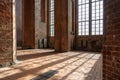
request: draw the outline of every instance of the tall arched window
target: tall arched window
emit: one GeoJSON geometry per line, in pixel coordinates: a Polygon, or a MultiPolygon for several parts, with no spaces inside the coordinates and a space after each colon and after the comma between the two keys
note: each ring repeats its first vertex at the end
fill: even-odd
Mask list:
{"type": "Polygon", "coordinates": [[[78,35],[82,36],[93,35],[103,35],[103,0],[78,0],[78,35]]]}

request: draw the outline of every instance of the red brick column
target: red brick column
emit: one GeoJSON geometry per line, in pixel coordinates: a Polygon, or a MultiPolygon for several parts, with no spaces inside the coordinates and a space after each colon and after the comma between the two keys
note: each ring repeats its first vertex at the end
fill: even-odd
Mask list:
{"type": "Polygon", "coordinates": [[[5,66],[11,65],[9,64],[13,62],[13,33],[12,18],[12,0],[0,0],[0,67],[5,66]]]}
{"type": "Polygon", "coordinates": [[[68,0],[55,0],[55,50],[58,51],[69,51],[70,49],[70,33],[69,28],[71,27],[68,27],[68,16],[69,18],[68,13],[68,0]]]}
{"type": "Polygon", "coordinates": [[[120,0],[104,0],[105,2],[104,1],[105,17],[105,42],[103,50],[103,80],[120,80],[120,0]]]}
{"type": "Polygon", "coordinates": [[[31,48],[35,48],[35,1],[33,0],[22,0],[23,8],[23,20],[22,18],[23,27],[22,42],[22,47],[25,49],[31,48]]]}

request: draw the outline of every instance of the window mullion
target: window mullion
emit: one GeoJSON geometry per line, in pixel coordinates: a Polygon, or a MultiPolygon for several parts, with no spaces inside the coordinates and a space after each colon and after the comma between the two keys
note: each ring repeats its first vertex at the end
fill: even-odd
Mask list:
{"type": "Polygon", "coordinates": [[[97,23],[96,14],[96,10],[97,12],[96,6],[96,2],[98,1],[95,1],[95,36],[97,32],[96,31],[96,21],[97,23]]]}
{"type": "Polygon", "coordinates": [[[93,1],[89,0],[89,37],[91,35],[92,29],[92,6],[91,2],[93,1]]]}

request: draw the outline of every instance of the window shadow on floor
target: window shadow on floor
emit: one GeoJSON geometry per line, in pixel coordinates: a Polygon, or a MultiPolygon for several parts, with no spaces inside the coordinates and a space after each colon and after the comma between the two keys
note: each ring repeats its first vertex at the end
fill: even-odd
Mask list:
{"type": "MultiPolygon", "coordinates": [[[[78,54],[66,57],[62,59],[55,61],[53,61],[53,62],[42,65],[39,66],[28,70],[22,70],[19,72],[15,74],[10,75],[2,78],[0,80],[16,80],[22,77],[24,77],[33,73],[33,72],[36,73],[41,70],[45,69],[54,65],[59,64],[67,60],[71,59],[80,55],[82,55],[80,54],[82,53],[78,54]]],[[[17,66],[18,70],[22,68],[18,67],[17,66]]],[[[52,53],[51,52],[51,54],[52,54],[52,53]]],[[[57,54],[58,54],[58,53],[57,52],[57,54]]]]}
{"type": "Polygon", "coordinates": [[[56,70],[51,70],[49,71],[44,73],[30,80],[47,80],[59,72],[56,70]]]}
{"type": "MultiPolygon", "coordinates": [[[[70,53],[66,53],[55,56],[51,56],[50,55],[49,60],[47,56],[47,60],[43,57],[42,59],[43,59],[41,62],[41,58],[42,57],[38,56],[37,55],[35,59],[31,60],[29,61],[31,62],[22,61],[25,62],[24,65],[20,64],[15,67],[14,66],[10,68],[14,70],[11,70],[12,74],[2,77],[0,80],[17,80],[23,78],[25,78],[27,75],[32,80],[47,80],[51,79],[56,80],[68,80],[66,79],[72,75],[70,74],[72,74],[78,71],[79,69],[81,73],[81,68],[82,68],[88,64],[89,65],[89,63],[87,62],[95,61],[95,64],[91,64],[93,65],[90,67],[91,66],[87,66],[91,68],[90,69],[89,72],[85,73],[83,70],[83,75],[85,75],[85,76],[84,80],[95,80],[97,79],[88,78],[94,76],[94,74],[98,74],[96,72],[101,66],[99,65],[102,60],[99,61],[97,56],[98,54],[79,52],[74,54],[69,52],[70,53]],[[45,70],[48,69],[47,72],[44,73],[43,71],[45,70]],[[33,75],[35,76],[31,77],[29,76],[33,75]],[[14,71],[18,71],[14,73],[15,72],[12,72],[14,71]],[[55,60],[53,59],[51,58],[55,58],[55,60]],[[61,77],[61,73],[62,71],[62,75],[61,77]],[[98,65],[97,67],[94,66],[98,65]],[[37,57],[41,57],[40,58],[39,58],[37,57]],[[44,63],[43,61],[44,59],[44,63]],[[36,59],[37,58],[39,59],[36,59]],[[57,58],[59,59],[56,59],[57,58]],[[67,71],[64,71],[65,70],[67,71]]],[[[50,54],[54,54],[55,55],[60,53],[48,53],[50,54]]],[[[47,55],[45,53],[45,58],[47,55]]],[[[32,55],[36,55],[34,54],[29,54],[32,55]]],[[[102,79],[98,79],[96,80],[100,80],[102,79]]],[[[28,60],[30,58],[29,56],[28,60]]],[[[42,54],[44,55],[43,52],[42,54]]],[[[24,56],[26,56],[25,54],[24,56]]],[[[8,72],[10,72],[9,70],[8,72]]],[[[4,73],[3,75],[5,75],[4,73]]]]}
{"type": "MultiPolygon", "coordinates": [[[[83,75],[79,76],[79,79],[78,80],[81,80],[82,79],[82,80],[102,80],[102,57],[99,58],[98,60],[96,60],[95,64],[93,66],[90,67],[91,69],[88,73],[85,73],[84,71],[81,71],[81,73],[83,72],[83,75]],[[83,75],[85,75],[83,76],[83,75]]],[[[95,60],[93,58],[95,55],[92,56],[82,63],[83,63],[76,67],[77,68],[71,69],[71,71],[69,73],[64,76],[60,78],[60,76],[56,76],[52,78],[54,80],[59,80],[59,78],[60,78],[60,80],[67,80],[71,76],[71,74],[73,74],[74,72],[77,72],[78,69],[81,67],[81,69],[83,68],[81,66],[85,65],[85,63],[87,63],[89,60],[95,60]]],[[[75,76],[73,76],[74,78],[73,80],[77,80],[75,79],[75,76]]],[[[70,80],[72,80],[71,78],[70,80]]],[[[59,71],[59,68],[58,71],[59,71]]],[[[76,76],[77,77],[77,75],[76,76]]],[[[78,73],[79,74],[79,73],[78,73]]]]}

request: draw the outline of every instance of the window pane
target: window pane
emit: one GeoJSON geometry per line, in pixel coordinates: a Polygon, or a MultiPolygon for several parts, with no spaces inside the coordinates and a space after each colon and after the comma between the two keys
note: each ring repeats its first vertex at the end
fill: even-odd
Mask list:
{"type": "Polygon", "coordinates": [[[78,0],[78,35],[89,35],[89,0],[78,0]]]}
{"type": "Polygon", "coordinates": [[[92,35],[103,35],[103,0],[92,0],[91,4],[92,2],[92,35]]]}
{"type": "Polygon", "coordinates": [[[50,20],[49,18],[50,22],[49,20],[50,24],[50,26],[49,24],[50,28],[50,36],[54,36],[54,0],[50,0],[49,13],[50,18],[49,16],[50,20]]]}

